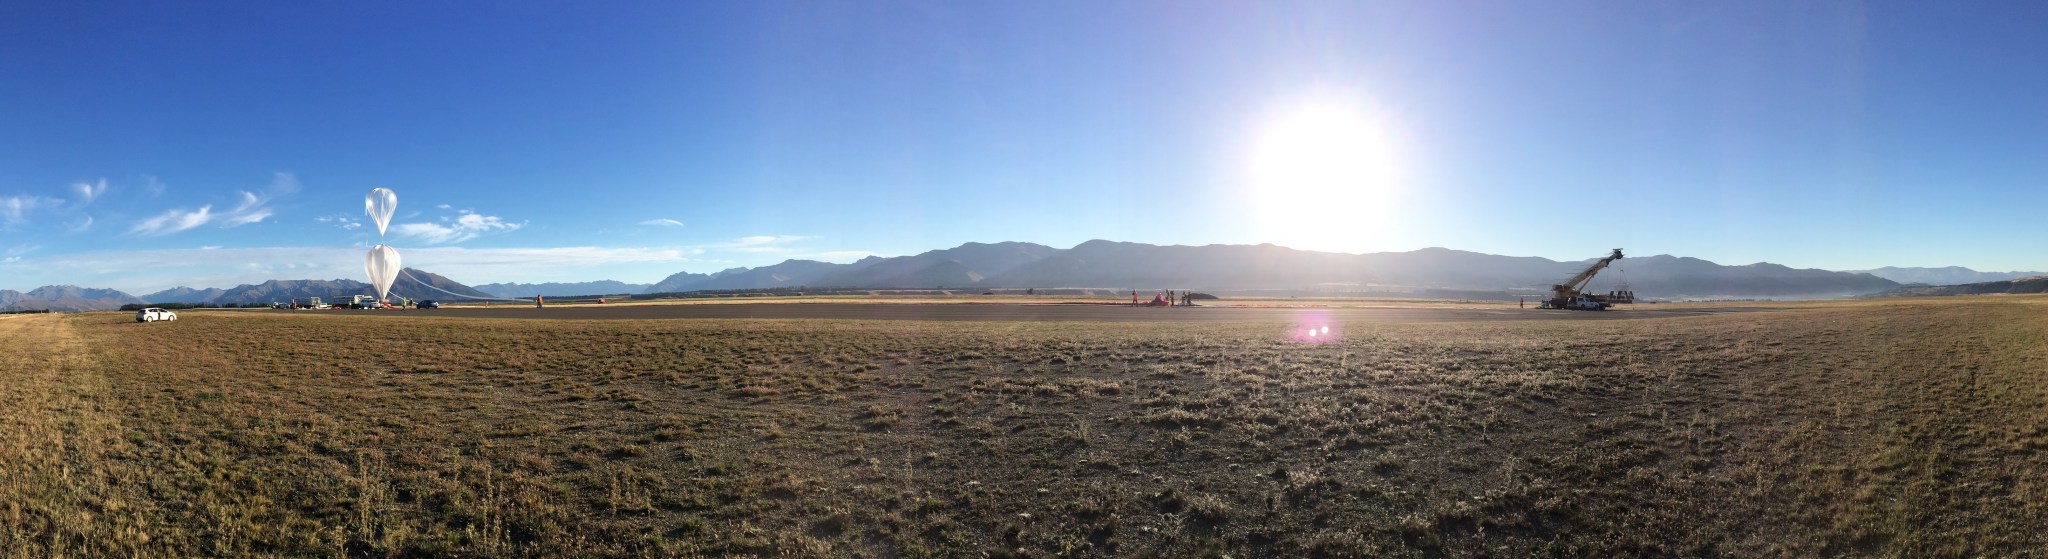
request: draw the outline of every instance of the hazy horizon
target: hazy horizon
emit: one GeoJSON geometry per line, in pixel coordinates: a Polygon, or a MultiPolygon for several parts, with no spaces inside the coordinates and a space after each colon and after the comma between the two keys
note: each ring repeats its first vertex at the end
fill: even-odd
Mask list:
{"type": "MultiPolygon", "coordinates": [[[[173,270],[164,276],[123,272],[106,276],[108,282],[85,284],[75,282],[21,286],[0,286],[0,290],[26,291],[51,285],[114,289],[138,296],[182,287],[195,289],[228,288],[274,280],[323,280],[346,279],[360,281],[359,247],[258,247],[241,249],[207,248],[122,252],[123,262],[96,261],[94,252],[55,258],[51,263],[69,270],[101,270],[131,266],[146,270],[173,270]],[[207,267],[212,260],[245,260],[285,262],[255,271],[244,270],[214,276],[190,271],[207,267]],[[192,282],[164,284],[155,277],[200,278],[192,282]]],[[[407,262],[403,266],[438,274],[468,286],[502,283],[526,284],[613,281],[630,284],[656,284],[674,273],[712,273],[731,268],[752,268],[760,266],[686,267],[644,278],[584,277],[575,274],[588,268],[576,267],[593,251],[609,250],[590,247],[565,247],[553,249],[507,249],[480,254],[458,247],[416,249],[432,261],[461,272],[427,268],[407,262]],[[565,279],[520,282],[499,278],[523,274],[526,267],[538,265],[562,267],[565,279]],[[516,251],[518,256],[507,263],[505,256],[516,251]]],[[[668,250],[615,251],[607,259],[661,262],[676,255],[668,250]]],[[[1772,262],[1709,262],[1725,266],[1775,264],[1801,270],[1816,268],[1772,262]]],[[[1685,255],[1651,254],[1630,251],[1628,259],[1639,260],[1657,257],[1696,258],[1685,255]]],[[[1537,257],[1562,262],[1595,260],[1599,255],[1582,258],[1553,258],[1536,255],[1496,255],[1508,257],[1537,257]]],[[[1401,253],[1435,249],[1464,250],[1453,247],[1424,247],[1412,250],[1346,254],[1401,253]]],[[[2032,273],[2027,270],[1970,270],[1980,273],[2032,273]]],[[[859,259],[822,260],[842,265],[859,259]]],[[[1031,241],[968,241],[988,244],[1031,241]]],[[[930,248],[943,251],[960,245],[930,248]]],[[[1828,270],[1843,272],[1863,272],[1867,270],[1828,270]]],[[[883,258],[911,255],[874,255],[883,258]]],[[[1052,246],[1064,250],[1074,246],[1052,246]]],[[[788,259],[762,265],[773,265],[788,259]]]]}

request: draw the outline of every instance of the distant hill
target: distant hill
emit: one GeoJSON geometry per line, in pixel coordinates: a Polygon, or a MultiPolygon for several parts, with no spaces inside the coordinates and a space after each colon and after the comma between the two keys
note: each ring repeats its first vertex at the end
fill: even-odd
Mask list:
{"type": "Polygon", "coordinates": [[[26,293],[10,290],[0,290],[0,311],[45,310],[56,312],[75,312],[118,309],[123,305],[139,303],[143,301],[119,290],[87,288],[67,285],[41,287],[26,293]]]}
{"type": "MultiPolygon", "coordinates": [[[[330,280],[271,280],[258,284],[246,284],[227,289],[206,303],[247,305],[289,301],[296,298],[319,297],[327,301],[342,300],[354,295],[374,295],[374,285],[349,279],[330,280]]],[[[435,274],[410,268],[404,268],[390,290],[390,296],[421,300],[462,299],[450,296],[450,292],[466,297],[489,298],[489,294],[435,274]]]]}
{"type": "MultiPolygon", "coordinates": [[[[1092,240],[1066,250],[1028,243],[968,243],[958,247],[893,258],[870,257],[847,265],[796,259],[761,268],[733,268],[713,274],[678,273],[647,289],[647,293],[800,287],[902,289],[1040,288],[1189,289],[1216,292],[1285,291],[1356,293],[1412,293],[1462,291],[1529,294],[1546,292],[1550,284],[1565,280],[1593,261],[1556,261],[1538,257],[1511,257],[1440,248],[1365,254],[1348,254],[1298,250],[1270,244],[1183,246],[1092,240]]],[[[1792,268],[1767,262],[1729,267],[1700,259],[1660,255],[1625,259],[1596,278],[1590,288],[1604,292],[1624,283],[1645,298],[1817,298],[1862,295],[1900,287],[1900,283],[1868,274],[1792,268]]]]}
{"type": "Polygon", "coordinates": [[[976,285],[988,277],[998,275],[1062,252],[1058,249],[1033,243],[1007,242],[988,244],[970,242],[955,248],[929,251],[917,255],[891,258],[869,257],[817,280],[820,285],[856,287],[931,287],[943,285],[962,286],[976,285]]]}
{"type": "Polygon", "coordinates": [[[1935,268],[1913,267],[1888,267],[1858,271],[1904,284],[1920,284],[1940,286],[1951,286],[1976,283],[1997,282],[2039,276],[2048,276],[2048,272],[1981,272],[1965,267],[1954,266],[1935,268]]]}
{"type": "Polygon", "coordinates": [[[151,304],[179,303],[192,304],[211,302],[225,291],[218,288],[210,288],[202,290],[181,286],[141,296],[140,299],[151,304]]]}
{"type": "MultiPolygon", "coordinates": [[[[846,265],[799,259],[757,268],[731,268],[713,273],[678,272],[653,285],[605,281],[536,284],[498,283],[474,288],[429,272],[407,268],[391,289],[396,297],[444,300],[788,288],[901,289],[1083,288],[1122,290],[1188,289],[1216,293],[1335,293],[1402,296],[1515,297],[1541,294],[1594,261],[1558,261],[1537,257],[1512,257],[1441,248],[1362,254],[1304,251],[1270,244],[1183,246],[1093,240],[1065,249],[1020,242],[974,243],[907,256],[869,257],[846,265]]],[[[1625,283],[1643,299],[1755,298],[1822,298],[1899,293],[1924,294],[2026,292],[2034,283],[2006,281],[2004,287],[1971,283],[1947,289],[1911,288],[1873,273],[1799,269],[1767,263],[1728,266],[1695,258],[1658,255],[1625,258],[1593,280],[1591,291],[1610,291],[1625,283]]],[[[174,288],[135,298],[119,291],[50,285],[27,293],[0,290],[0,310],[103,310],[136,303],[263,304],[307,297],[337,300],[372,291],[360,280],[275,280],[223,289],[174,288]]],[[[1883,268],[1871,271],[1925,279],[1980,274],[1965,268],[1883,268]]]]}
{"type": "Polygon", "coordinates": [[[1886,291],[1875,295],[1882,297],[1911,296],[1939,296],[2005,294],[2031,294],[2048,293],[2048,275],[2009,280],[1944,286],[1908,286],[1886,291]]]}
{"type": "Polygon", "coordinates": [[[653,284],[632,284],[610,280],[590,281],[592,282],[527,284],[519,283],[496,283],[473,286],[477,290],[497,297],[512,298],[530,298],[536,296],[563,296],[633,294],[647,291],[653,284]]]}
{"type": "Polygon", "coordinates": [[[746,267],[731,268],[710,274],[683,272],[678,272],[645,289],[643,293],[671,293],[691,291],[701,289],[697,286],[710,280],[747,271],[746,267]]]}
{"type": "Polygon", "coordinates": [[[847,270],[859,269],[858,264],[837,264],[808,260],[788,260],[779,264],[737,271],[722,272],[688,286],[686,290],[725,290],[827,285],[819,281],[836,272],[847,270]]]}
{"type": "Polygon", "coordinates": [[[1358,255],[1304,251],[1269,244],[1255,245],[1160,246],[1149,244],[1092,240],[984,280],[981,285],[993,287],[1036,287],[1189,288],[1212,290],[1302,289],[1325,284],[1366,284],[1372,280],[1366,261],[1358,255]]]}
{"type": "Polygon", "coordinates": [[[1764,263],[1730,266],[1694,258],[1658,255],[1645,258],[1622,260],[1614,279],[1624,278],[1632,284],[1633,290],[1641,296],[1665,298],[1762,297],[1782,298],[1803,297],[1845,297],[1879,292],[1899,287],[1899,283],[1869,274],[1811,269],[1796,269],[1776,264],[1764,263]]]}

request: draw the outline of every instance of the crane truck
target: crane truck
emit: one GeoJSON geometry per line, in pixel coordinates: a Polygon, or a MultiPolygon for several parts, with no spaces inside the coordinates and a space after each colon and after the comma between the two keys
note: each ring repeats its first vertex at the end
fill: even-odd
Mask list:
{"type": "Polygon", "coordinates": [[[1606,310],[1616,303],[1631,303],[1634,299],[1632,291],[1623,290],[1610,293],[1606,295],[1588,294],[1582,291],[1596,274],[1624,256],[1621,249],[1617,248],[1608,256],[1597,261],[1563,283],[1552,286],[1552,297],[1541,304],[1539,308],[1550,309],[1587,310],[1606,310]]]}

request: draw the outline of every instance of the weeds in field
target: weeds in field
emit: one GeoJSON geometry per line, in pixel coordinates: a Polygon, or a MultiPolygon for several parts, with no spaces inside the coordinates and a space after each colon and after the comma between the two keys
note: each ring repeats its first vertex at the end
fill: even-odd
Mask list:
{"type": "Polygon", "coordinates": [[[2047,547],[2048,450],[2048,320],[2031,298],[1954,302],[1887,301],[1699,318],[1581,322],[1346,324],[1343,342],[1311,345],[1284,342],[1285,325],[762,321],[557,322],[193,312],[171,327],[146,327],[96,315],[0,318],[0,520],[17,528],[0,537],[0,555],[589,556],[1012,556],[1941,555],[2009,555],[2047,547]]]}

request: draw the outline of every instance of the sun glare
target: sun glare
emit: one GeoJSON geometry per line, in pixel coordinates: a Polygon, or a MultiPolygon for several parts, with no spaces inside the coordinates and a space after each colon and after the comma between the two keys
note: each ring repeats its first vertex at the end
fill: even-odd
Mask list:
{"type": "Polygon", "coordinates": [[[1258,129],[1248,168],[1248,193],[1263,230],[1271,234],[1274,242],[1302,248],[1343,249],[1359,244],[1349,237],[1367,233],[1373,224],[1367,222],[1386,216],[1398,193],[1399,173],[1387,127],[1356,104],[1332,99],[1301,104],[1275,114],[1258,129]]]}

